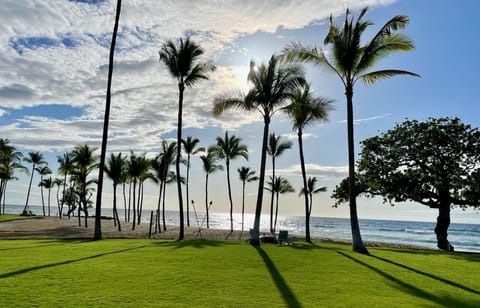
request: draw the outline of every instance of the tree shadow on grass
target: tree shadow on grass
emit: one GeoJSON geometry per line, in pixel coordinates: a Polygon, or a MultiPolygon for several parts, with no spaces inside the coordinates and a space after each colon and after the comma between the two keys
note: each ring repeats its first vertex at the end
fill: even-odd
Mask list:
{"type": "Polygon", "coordinates": [[[201,248],[214,247],[220,247],[228,245],[237,244],[237,242],[230,241],[212,240],[203,240],[194,239],[190,240],[180,240],[182,241],[174,240],[162,240],[155,242],[155,245],[166,247],[171,247],[175,249],[179,249],[189,247],[203,249],[201,248]]]}
{"type": "Polygon", "coordinates": [[[417,274],[422,275],[452,286],[477,295],[480,295],[480,291],[472,289],[468,287],[453,281],[434,275],[414,268],[408,266],[403,264],[398,263],[382,257],[371,255],[369,256],[371,257],[382,261],[399,267],[413,272],[417,274]]]}
{"type": "Polygon", "coordinates": [[[262,258],[271,276],[283,298],[285,303],[289,307],[301,307],[300,303],[293,292],[290,288],[273,262],[265,251],[259,246],[255,246],[255,248],[259,254],[262,258]]]}
{"type": "Polygon", "coordinates": [[[428,300],[434,303],[439,306],[445,307],[461,307],[470,308],[479,307],[480,302],[477,301],[473,302],[469,302],[459,299],[448,297],[449,296],[442,297],[429,293],[415,286],[405,282],[393,276],[388,273],[381,270],[341,251],[337,251],[337,253],[367,268],[389,280],[395,284],[399,290],[401,290],[414,296],[428,300]]]}
{"type": "Polygon", "coordinates": [[[81,258],[71,260],[67,260],[59,262],[42,265],[26,268],[19,270],[6,273],[0,274],[0,279],[8,278],[9,277],[27,273],[38,270],[74,263],[101,257],[114,254],[118,254],[129,251],[140,249],[146,247],[145,245],[142,246],[134,247],[126,249],[115,251],[98,254],[81,258]]]}

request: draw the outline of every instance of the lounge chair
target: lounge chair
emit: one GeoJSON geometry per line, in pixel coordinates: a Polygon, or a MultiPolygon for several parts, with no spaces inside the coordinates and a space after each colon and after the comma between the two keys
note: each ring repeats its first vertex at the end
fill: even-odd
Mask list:
{"type": "Polygon", "coordinates": [[[278,241],[279,245],[292,245],[293,243],[288,240],[288,231],[286,230],[280,230],[278,234],[278,241]]]}

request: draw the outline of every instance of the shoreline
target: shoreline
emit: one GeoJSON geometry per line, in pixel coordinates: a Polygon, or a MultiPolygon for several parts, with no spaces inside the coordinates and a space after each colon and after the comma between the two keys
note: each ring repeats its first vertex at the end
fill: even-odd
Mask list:
{"type": "MultiPolygon", "coordinates": [[[[84,228],[84,216],[80,221],[82,226],[78,226],[78,217],[73,217],[69,219],[65,216],[60,219],[57,217],[37,217],[36,218],[10,221],[0,223],[0,240],[5,239],[13,240],[16,239],[89,239],[93,238],[94,230],[94,217],[88,217],[88,228],[84,228]]],[[[102,237],[105,239],[149,239],[149,223],[143,223],[135,226],[135,230],[132,230],[132,223],[121,222],[122,231],[118,231],[117,227],[115,227],[113,219],[102,216],[102,237]]],[[[233,240],[248,241],[250,235],[248,230],[235,230],[209,229],[203,228],[199,231],[198,227],[185,227],[185,239],[226,240],[233,240]]],[[[381,247],[407,249],[435,251],[440,251],[430,247],[397,243],[393,243],[370,241],[365,241],[366,247],[381,247]]],[[[151,239],[175,240],[178,236],[179,226],[167,226],[167,230],[160,233],[154,233],[154,227],[152,227],[151,239]]],[[[322,237],[312,237],[313,243],[330,243],[351,244],[351,241],[346,239],[337,239],[322,237]]],[[[290,242],[301,241],[305,241],[304,237],[296,235],[289,235],[290,242]]],[[[261,232],[261,235],[267,236],[271,236],[270,232],[261,232]]]]}

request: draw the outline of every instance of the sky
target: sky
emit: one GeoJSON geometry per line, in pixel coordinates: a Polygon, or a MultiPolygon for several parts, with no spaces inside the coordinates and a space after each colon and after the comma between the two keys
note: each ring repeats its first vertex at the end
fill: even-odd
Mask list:
{"type": "MultiPolygon", "coordinates": [[[[183,135],[199,138],[202,146],[209,146],[227,130],[249,146],[249,160],[239,159],[232,162],[232,182],[235,213],[241,209],[241,185],[236,172],[237,167],[247,166],[258,172],[263,123],[256,113],[227,112],[218,118],[212,116],[213,97],[231,89],[249,90],[246,80],[250,60],[263,64],[293,41],[317,46],[329,52],[323,41],[328,29],[328,19],[331,14],[337,24],[342,22],[347,6],[355,13],[367,5],[369,10],[365,18],[374,22],[365,33],[366,40],[394,15],[408,15],[410,23],[404,31],[415,43],[415,51],[393,55],[378,63],[377,69],[394,68],[407,70],[420,74],[421,78],[405,76],[397,77],[369,86],[357,84],[354,95],[356,153],[360,151],[359,141],[391,128],[405,119],[425,120],[429,117],[456,116],[475,127],[480,126],[477,89],[480,63],[478,32],[473,25],[480,8],[480,2],[473,0],[452,1],[442,0],[313,0],[179,1],[127,0],[123,2],[115,57],[108,151],[127,153],[131,150],[154,157],[160,149],[161,140],[173,140],[176,135],[178,96],[176,83],[158,58],[158,50],[166,40],[189,36],[206,51],[202,60],[211,61],[218,67],[209,79],[185,90],[183,135]]],[[[109,49],[115,14],[116,1],[109,0],[3,0],[0,12],[0,138],[8,138],[21,152],[42,151],[55,175],[58,167],[56,157],[80,144],[100,147],[104,111],[109,49]]],[[[346,114],[344,91],[337,76],[308,65],[304,67],[315,94],[335,101],[328,121],[309,127],[303,136],[308,175],[317,177],[320,185],[329,190],[314,197],[313,216],[348,217],[348,205],[334,208],[330,195],[336,184],[347,175],[346,114]]],[[[293,142],[293,147],[277,159],[277,172],[288,179],[298,192],[280,196],[280,215],[304,215],[303,200],[298,195],[301,185],[297,140],[287,116],[275,115],[269,130],[293,142]]],[[[434,221],[437,215],[435,210],[416,204],[383,205],[381,200],[360,198],[358,211],[360,218],[429,221],[434,221]]],[[[225,171],[210,176],[209,190],[213,212],[228,212],[228,202],[225,171]]],[[[203,206],[205,178],[200,159],[195,156],[192,160],[190,194],[198,206],[203,206]]],[[[28,176],[18,172],[19,180],[9,183],[6,199],[8,204],[25,204],[28,176]]],[[[454,209],[451,222],[480,223],[479,211],[454,209]]],[[[156,184],[146,183],[144,208],[154,208],[158,199],[156,184]]],[[[258,185],[249,183],[246,192],[246,210],[253,213],[258,185]]],[[[170,185],[167,189],[167,209],[178,209],[175,187],[170,185]]],[[[111,208],[112,183],[107,180],[104,186],[103,205],[111,208]]],[[[39,188],[34,186],[29,204],[40,204],[39,188]]],[[[265,194],[263,210],[267,214],[270,196],[265,194]]],[[[272,171],[268,163],[267,174],[272,171]]]]}

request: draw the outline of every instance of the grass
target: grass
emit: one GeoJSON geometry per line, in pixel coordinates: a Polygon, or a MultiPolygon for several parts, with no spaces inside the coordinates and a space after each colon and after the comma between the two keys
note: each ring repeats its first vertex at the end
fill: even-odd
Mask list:
{"type": "Polygon", "coordinates": [[[243,242],[231,241],[185,241],[181,242],[142,240],[65,241],[59,240],[0,240],[0,307],[26,306],[57,307],[85,306],[110,307],[164,307],[177,306],[200,307],[331,307],[357,306],[364,307],[436,307],[440,306],[461,307],[480,307],[479,254],[449,254],[440,252],[383,248],[370,248],[371,257],[351,252],[350,246],[338,244],[301,245],[282,247],[270,244],[255,248],[243,242]]]}
{"type": "Polygon", "coordinates": [[[4,215],[0,215],[0,222],[4,222],[16,220],[27,219],[40,218],[36,216],[26,216],[11,214],[2,214],[4,215]]]}

